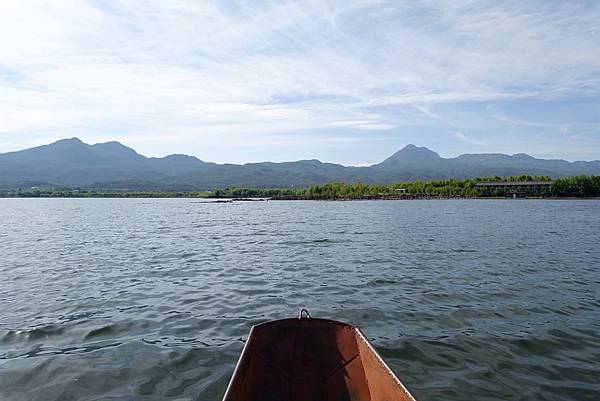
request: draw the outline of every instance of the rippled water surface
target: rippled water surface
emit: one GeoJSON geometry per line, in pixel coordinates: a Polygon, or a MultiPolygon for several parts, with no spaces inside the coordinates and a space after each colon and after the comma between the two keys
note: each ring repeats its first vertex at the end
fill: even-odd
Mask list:
{"type": "Polygon", "coordinates": [[[358,324],[419,400],[600,400],[600,201],[539,201],[527,200],[481,201],[242,202],[212,204],[186,199],[1,199],[0,204],[0,400],[220,400],[251,325],[272,319],[294,316],[304,306],[314,315],[358,324]]]}

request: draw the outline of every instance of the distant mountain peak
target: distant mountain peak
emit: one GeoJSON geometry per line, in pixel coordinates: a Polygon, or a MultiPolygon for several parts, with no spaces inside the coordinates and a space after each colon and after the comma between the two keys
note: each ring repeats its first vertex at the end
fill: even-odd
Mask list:
{"type": "Polygon", "coordinates": [[[410,156],[427,157],[440,158],[439,154],[426,147],[420,147],[413,144],[408,144],[393,155],[400,156],[410,156]]]}
{"type": "Polygon", "coordinates": [[[426,147],[419,147],[413,144],[409,144],[404,147],[386,159],[381,163],[382,165],[387,164],[395,164],[403,162],[425,161],[438,160],[442,158],[435,152],[426,147]]]}
{"type": "Polygon", "coordinates": [[[305,159],[297,161],[300,162],[308,164],[314,164],[318,165],[323,164],[320,160],[316,159],[305,159]]]}
{"type": "Polygon", "coordinates": [[[91,150],[105,151],[133,154],[138,154],[134,149],[128,147],[117,141],[110,141],[102,143],[98,143],[91,145],[84,142],[76,136],[71,138],[62,139],[45,146],[48,148],[79,148],[91,150]]]}
{"type": "Polygon", "coordinates": [[[76,137],[72,137],[70,138],[65,138],[57,141],[54,143],[63,142],[82,143],[84,143],[80,138],[76,137]]]}
{"type": "Polygon", "coordinates": [[[116,152],[132,154],[137,154],[137,152],[133,149],[124,145],[117,141],[108,141],[110,142],[98,143],[90,146],[96,149],[108,150],[112,152],[116,152]]]}
{"type": "Polygon", "coordinates": [[[163,159],[172,160],[183,160],[198,159],[194,156],[193,156],[182,154],[176,153],[178,154],[170,154],[168,155],[163,157],[163,159]]]}
{"type": "Polygon", "coordinates": [[[187,155],[183,154],[171,154],[161,158],[153,158],[151,159],[158,160],[162,160],[163,162],[186,163],[199,163],[206,164],[206,163],[194,156],[187,155]]]}
{"type": "Polygon", "coordinates": [[[126,146],[117,141],[106,141],[108,142],[104,142],[95,144],[96,145],[104,145],[117,146],[121,146],[125,147],[126,146]]]}
{"type": "Polygon", "coordinates": [[[535,158],[534,157],[529,155],[530,154],[522,153],[518,153],[511,156],[514,158],[524,160],[535,160],[535,158]]]}
{"type": "Polygon", "coordinates": [[[51,147],[60,146],[66,146],[64,145],[71,146],[76,146],[87,145],[77,137],[73,137],[71,138],[67,138],[58,140],[45,146],[51,147]]]}

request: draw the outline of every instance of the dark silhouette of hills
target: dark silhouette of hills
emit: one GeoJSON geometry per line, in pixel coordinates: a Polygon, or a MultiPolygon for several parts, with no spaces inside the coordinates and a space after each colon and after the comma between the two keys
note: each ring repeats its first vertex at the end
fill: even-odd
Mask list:
{"type": "Polygon", "coordinates": [[[177,154],[160,158],[146,157],[117,142],[111,142],[89,145],[76,138],[59,140],[51,144],[14,152],[0,154],[0,189],[29,188],[33,186],[137,190],[199,190],[219,188],[228,186],[249,187],[302,187],[331,181],[385,183],[400,181],[516,175],[544,175],[555,177],[585,174],[600,175],[600,160],[592,162],[537,159],[525,154],[466,154],[453,158],[443,158],[428,148],[408,145],[380,163],[367,167],[351,167],[311,160],[278,163],[266,162],[240,165],[208,163],[191,156],[177,154]]]}

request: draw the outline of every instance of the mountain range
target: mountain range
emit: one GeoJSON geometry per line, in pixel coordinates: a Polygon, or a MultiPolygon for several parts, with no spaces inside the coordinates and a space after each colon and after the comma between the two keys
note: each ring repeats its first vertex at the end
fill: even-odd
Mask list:
{"type": "Polygon", "coordinates": [[[384,183],[419,180],[519,175],[523,174],[556,177],[584,174],[600,175],[600,161],[575,161],[538,159],[526,154],[464,154],[454,158],[443,158],[429,148],[407,145],[380,163],[365,167],[353,167],[311,160],[276,163],[271,162],[249,163],[243,165],[209,163],[192,156],[175,154],[160,158],[146,157],[118,142],[109,142],[89,145],[76,138],[58,140],[51,144],[18,151],[0,154],[0,189],[9,189],[39,187],[57,187],[138,190],[207,190],[229,186],[274,188],[285,187],[301,187],[334,181],[349,182],[384,183]]]}

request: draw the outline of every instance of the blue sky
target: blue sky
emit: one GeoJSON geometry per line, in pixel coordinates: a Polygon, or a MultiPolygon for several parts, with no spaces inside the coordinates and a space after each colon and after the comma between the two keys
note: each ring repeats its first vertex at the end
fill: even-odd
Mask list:
{"type": "Polygon", "coordinates": [[[429,147],[446,157],[479,152],[528,153],[537,157],[582,160],[600,160],[600,1],[471,1],[449,0],[423,1],[251,1],[73,0],[56,1],[4,0],[0,3],[0,153],[76,136],[89,143],[117,140],[151,157],[181,152],[214,162],[278,161],[314,158],[351,165],[376,163],[408,143],[429,147]]]}

